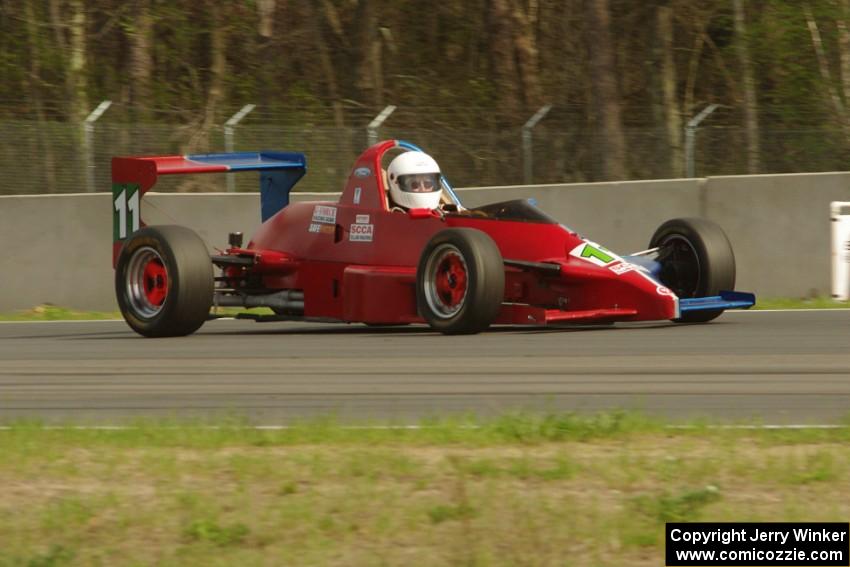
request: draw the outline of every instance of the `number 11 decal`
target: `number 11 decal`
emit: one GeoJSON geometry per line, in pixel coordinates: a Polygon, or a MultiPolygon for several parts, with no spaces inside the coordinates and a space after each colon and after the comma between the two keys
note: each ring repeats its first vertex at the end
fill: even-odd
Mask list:
{"type": "Polygon", "coordinates": [[[123,239],[140,228],[140,193],[138,184],[113,184],[113,190],[114,240],[123,239]]]}

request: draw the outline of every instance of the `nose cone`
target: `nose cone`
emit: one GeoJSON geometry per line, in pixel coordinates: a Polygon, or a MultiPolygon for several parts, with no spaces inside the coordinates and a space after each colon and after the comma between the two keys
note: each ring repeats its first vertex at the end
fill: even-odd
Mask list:
{"type": "Polygon", "coordinates": [[[634,306],[638,311],[640,320],[670,320],[679,318],[680,314],[678,298],[673,291],[656,280],[650,275],[639,269],[635,269],[625,274],[625,280],[633,290],[631,294],[634,306]]]}

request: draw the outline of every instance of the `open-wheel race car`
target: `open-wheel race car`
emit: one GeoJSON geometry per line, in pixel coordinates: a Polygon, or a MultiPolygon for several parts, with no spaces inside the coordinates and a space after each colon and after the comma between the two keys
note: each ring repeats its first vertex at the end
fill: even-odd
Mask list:
{"type": "Polygon", "coordinates": [[[270,308],[276,315],[252,315],[257,321],[288,320],[394,325],[422,322],[445,334],[469,334],[483,331],[493,324],[534,325],[660,320],[692,323],[711,321],[727,309],[752,307],[754,295],[735,291],[735,260],[729,241],[718,225],[703,219],[676,219],[663,223],[650,239],[648,249],[622,257],[574,232],[523,199],[466,209],[442,174],[437,176],[438,201],[431,207],[403,207],[393,202],[389,186],[402,180],[387,172],[387,159],[420,149],[408,142],[387,140],[368,148],[355,162],[338,202],[289,203],[289,192],[306,171],[306,158],[300,153],[274,152],[116,158],[112,159],[115,287],[120,310],[131,329],[150,338],[193,334],[209,317],[213,306],[270,308]],[[229,247],[212,256],[198,234],[182,226],[145,226],[139,217],[140,201],[161,174],[260,171],[261,225],[245,247],[238,233],[229,234],[229,247]]]}

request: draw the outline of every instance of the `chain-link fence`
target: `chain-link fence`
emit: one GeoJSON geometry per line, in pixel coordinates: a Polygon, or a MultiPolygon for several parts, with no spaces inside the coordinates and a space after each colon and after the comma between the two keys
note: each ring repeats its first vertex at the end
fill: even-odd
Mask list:
{"type": "MultiPolygon", "coordinates": [[[[94,122],[90,146],[86,142],[83,127],[61,122],[0,119],[0,195],[110,191],[110,158],[117,155],[158,155],[225,151],[223,128],[219,125],[202,132],[199,127],[171,126],[164,123],[126,124],[104,121],[94,122]]],[[[433,125],[412,128],[389,119],[379,130],[379,138],[405,139],[419,145],[435,157],[449,180],[458,187],[521,184],[525,182],[522,128],[477,128],[433,125]]],[[[235,151],[278,150],[300,151],[307,155],[308,173],[296,189],[303,191],[340,191],[356,156],[367,147],[366,121],[362,126],[340,128],[324,125],[295,126],[257,118],[235,127],[233,139],[235,151]]],[[[533,130],[530,152],[533,160],[531,183],[561,183],[605,180],[600,155],[601,140],[584,122],[544,121],[533,130]]],[[[850,153],[844,133],[837,129],[761,129],[760,173],[804,172],[844,170],[850,153]]],[[[674,152],[661,129],[629,127],[625,131],[628,156],[626,167],[630,179],[658,179],[684,176],[684,151],[674,152]]],[[[741,128],[726,126],[703,126],[697,131],[694,155],[696,176],[747,174],[746,134],[741,128]]],[[[225,176],[167,176],[159,180],[157,191],[226,191],[225,176]]],[[[255,176],[235,175],[237,191],[256,191],[255,176]]]]}

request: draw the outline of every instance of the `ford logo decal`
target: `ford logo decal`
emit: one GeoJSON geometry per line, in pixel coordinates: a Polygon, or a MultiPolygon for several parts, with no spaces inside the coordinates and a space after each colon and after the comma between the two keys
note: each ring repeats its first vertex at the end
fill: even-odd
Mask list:
{"type": "Polygon", "coordinates": [[[366,167],[361,167],[354,170],[354,175],[357,177],[363,178],[371,176],[372,172],[370,168],[366,167]]]}

